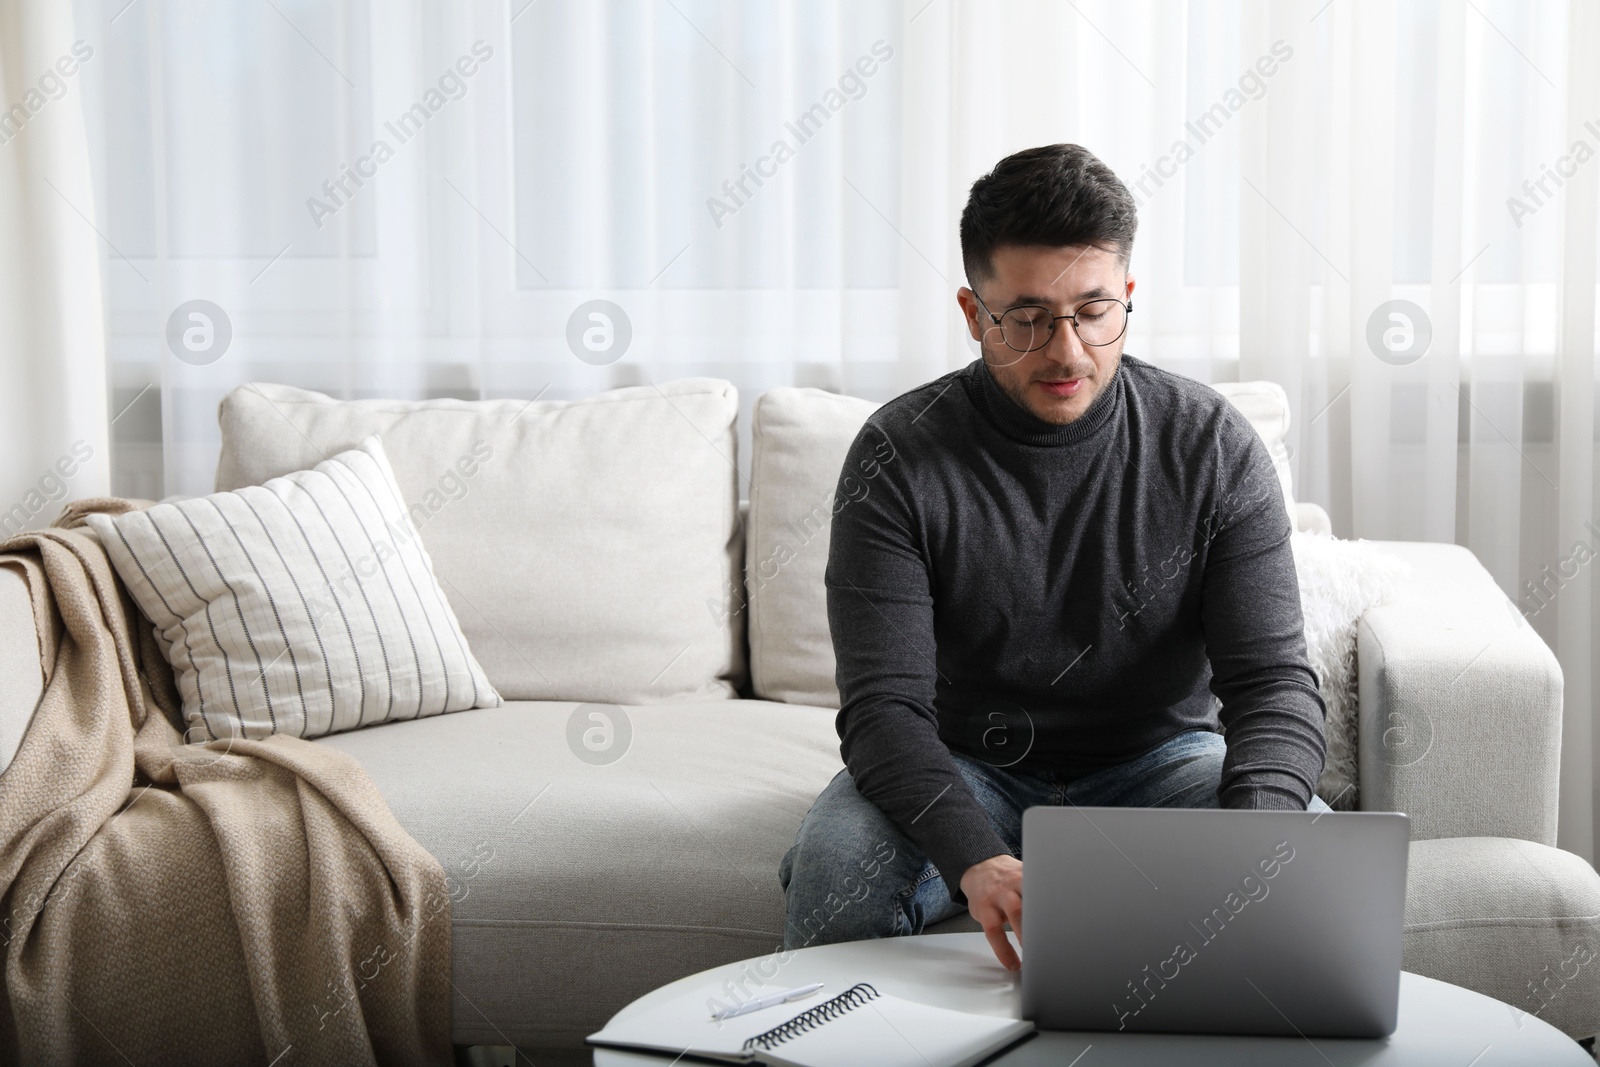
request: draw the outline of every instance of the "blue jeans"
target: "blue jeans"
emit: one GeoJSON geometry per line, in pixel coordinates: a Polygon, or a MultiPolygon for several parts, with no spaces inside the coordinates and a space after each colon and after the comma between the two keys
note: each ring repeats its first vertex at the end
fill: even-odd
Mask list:
{"type": "MultiPolygon", "coordinates": [[[[800,825],[796,841],[780,863],[779,880],[787,895],[786,950],[826,943],[922,933],[926,927],[965,912],[952,898],[939,871],[878,807],[859,793],[847,769],[841,771],[821,793],[800,825]]],[[[1221,734],[1203,730],[1186,731],[1131,761],[1074,778],[1050,773],[1017,773],[959,753],[952,753],[960,772],[1011,853],[1020,857],[1022,812],[1035,805],[1216,808],[1226,744],[1221,734]]],[[[1330,811],[1323,799],[1313,795],[1307,811],[1330,811]]]]}

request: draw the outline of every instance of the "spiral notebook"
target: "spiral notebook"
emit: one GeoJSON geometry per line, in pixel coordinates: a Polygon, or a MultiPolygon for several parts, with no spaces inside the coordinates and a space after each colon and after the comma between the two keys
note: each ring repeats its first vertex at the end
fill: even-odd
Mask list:
{"type": "Polygon", "coordinates": [[[614,1022],[586,1039],[592,1044],[779,1067],[971,1067],[1034,1031],[1032,1022],[933,1007],[882,993],[863,981],[836,996],[798,1012],[792,1003],[717,1022],[710,1017],[709,1003],[726,995],[718,988],[682,996],[618,1023],[614,1022]]]}

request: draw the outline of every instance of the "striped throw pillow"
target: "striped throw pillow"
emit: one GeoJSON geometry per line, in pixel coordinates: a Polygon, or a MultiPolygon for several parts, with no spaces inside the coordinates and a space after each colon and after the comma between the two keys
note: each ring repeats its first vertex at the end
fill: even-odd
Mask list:
{"type": "Polygon", "coordinates": [[[188,741],[287,734],[307,738],[387,722],[501,704],[501,699],[474,658],[409,517],[379,438],[370,436],[358,447],[307,469],[262,484],[114,516],[87,517],[132,596],[152,623],[173,667],[183,702],[188,741]]]}

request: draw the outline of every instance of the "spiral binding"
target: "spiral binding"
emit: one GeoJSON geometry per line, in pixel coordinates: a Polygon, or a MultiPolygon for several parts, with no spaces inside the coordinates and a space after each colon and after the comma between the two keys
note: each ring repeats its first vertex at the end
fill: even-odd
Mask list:
{"type": "Polygon", "coordinates": [[[863,982],[858,983],[842,993],[800,1014],[782,1025],[746,1040],[742,1051],[749,1052],[758,1047],[769,1051],[779,1045],[821,1025],[826,1022],[839,1017],[881,995],[871,984],[863,982]]]}

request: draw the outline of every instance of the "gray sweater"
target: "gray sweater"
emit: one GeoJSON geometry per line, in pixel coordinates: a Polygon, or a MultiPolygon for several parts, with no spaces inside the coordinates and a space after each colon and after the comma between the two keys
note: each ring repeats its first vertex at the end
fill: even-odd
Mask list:
{"type": "Polygon", "coordinates": [[[1187,729],[1224,730],[1228,746],[1218,793],[1222,807],[1305,810],[1324,765],[1324,707],[1306,652],[1290,525],[1270,455],[1245,417],[1207,386],[1124,354],[1111,380],[1079,419],[1063,427],[1043,422],[1003,393],[981,359],[911,391],[877,409],[852,444],[842,474],[825,577],[841,702],[837,720],[843,758],[855,783],[934,862],[958,903],[960,876],[974,863],[1008,852],[949,755],[957,750],[1017,773],[1047,769],[1075,776],[1133,759],[1187,729]]]}

